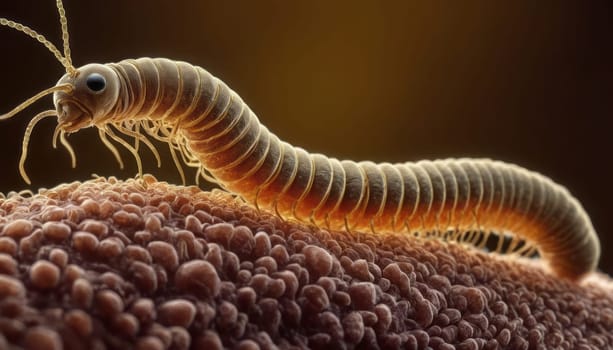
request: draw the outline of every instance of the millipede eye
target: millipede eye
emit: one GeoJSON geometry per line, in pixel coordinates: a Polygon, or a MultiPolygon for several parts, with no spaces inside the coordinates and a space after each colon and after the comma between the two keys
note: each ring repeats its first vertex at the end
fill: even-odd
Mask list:
{"type": "Polygon", "coordinates": [[[96,73],[92,73],[87,77],[86,84],[88,88],[92,91],[97,93],[102,91],[105,89],[106,85],[106,81],[104,77],[100,74],[96,73]]]}

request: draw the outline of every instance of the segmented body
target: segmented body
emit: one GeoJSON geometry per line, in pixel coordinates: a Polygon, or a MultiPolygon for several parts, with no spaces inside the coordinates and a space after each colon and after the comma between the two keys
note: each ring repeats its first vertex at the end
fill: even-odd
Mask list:
{"type": "MultiPolygon", "coordinates": [[[[211,174],[221,186],[259,207],[276,211],[280,216],[293,218],[333,229],[370,230],[378,233],[391,232],[429,232],[441,236],[459,235],[469,231],[508,233],[527,242],[526,248],[535,246],[557,274],[574,279],[595,268],[600,251],[599,242],[588,217],[578,201],[563,187],[543,176],[511,164],[483,159],[453,159],[396,164],[342,161],[319,154],[312,154],[282,141],[266,129],[239,96],[218,79],[199,67],[166,59],[141,58],[107,65],[117,72],[121,82],[120,97],[111,112],[95,124],[101,128],[108,122],[133,131],[137,126],[159,139],[173,144],[175,149],[182,151],[187,163],[211,174]]],[[[482,246],[488,234],[481,238],[482,246]]]]}
{"type": "Polygon", "coordinates": [[[0,24],[24,33],[45,45],[65,68],[66,73],[55,86],[42,91],[1,116],[0,120],[9,119],[44,96],[53,94],[55,109],[41,112],[31,119],[24,136],[19,170],[25,181],[30,183],[24,167],[28,142],[33,128],[42,119],[56,115],[59,121],[54,134],[54,146],[58,138],[72,156],[74,166],[76,157],[65,135],[90,126],[97,127],[102,140],[123,166],[119,153],[109,138],[124,146],[134,154],[141,174],[142,166],[138,151],[139,141],[150,147],[160,162],[158,152],[142,132],[168,144],[183,178],[181,163],[198,168],[198,174],[239,195],[259,208],[275,211],[278,215],[337,230],[370,231],[379,234],[403,232],[471,243],[481,247],[486,246],[491,232],[495,232],[498,240],[492,250],[530,255],[535,249],[557,275],[576,280],[595,269],[600,255],[600,244],[589,218],[577,200],[563,187],[543,176],[511,164],[485,159],[452,159],[398,164],[344,161],[311,153],[282,141],[260,124],[256,116],[237,94],[202,68],[187,63],[162,59],[142,58],[103,65],[90,63],[77,69],[72,65],[66,16],[61,0],[56,0],[62,32],[63,53],[39,33],[20,23],[0,17],[0,24]],[[114,130],[135,138],[134,147],[118,136],[114,130]],[[509,245],[504,246],[506,234],[511,237],[509,245]]]}

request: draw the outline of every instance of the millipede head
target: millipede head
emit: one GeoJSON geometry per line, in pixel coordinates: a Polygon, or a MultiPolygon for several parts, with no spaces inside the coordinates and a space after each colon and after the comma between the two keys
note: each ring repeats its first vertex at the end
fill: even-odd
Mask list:
{"type": "Polygon", "coordinates": [[[72,75],[67,73],[58,81],[57,85],[61,85],[68,84],[73,88],[69,91],[58,91],[54,92],[54,103],[58,118],[58,127],[67,132],[74,132],[86,127],[92,126],[96,123],[97,119],[106,115],[114,106],[119,94],[119,79],[116,73],[112,69],[105,65],[99,64],[89,64],[76,69],[76,74],[72,75]]]}
{"type": "Polygon", "coordinates": [[[77,131],[83,128],[94,126],[98,127],[99,135],[104,144],[111,150],[123,169],[123,162],[117,150],[106,137],[108,136],[125,147],[136,157],[139,174],[142,174],[142,167],[140,158],[138,154],[138,142],[142,142],[152,149],[160,165],[159,156],[153,145],[137,131],[140,124],[126,127],[114,122],[113,126],[120,132],[134,136],[136,141],[135,146],[131,146],[124,140],[116,135],[109,127],[109,119],[113,114],[113,109],[119,96],[120,82],[118,74],[107,65],[97,64],[88,64],[77,69],[72,63],[66,14],[61,0],[56,0],[56,5],[60,19],[63,45],[63,53],[52,43],[43,36],[29,27],[14,21],[0,17],[0,25],[12,28],[27,35],[43,44],[56,58],[64,66],[66,73],[61,78],[56,85],[42,91],[23,102],[9,112],[0,116],[0,121],[11,118],[38,100],[53,93],[54,103],[54,109],[43,111],[30,120],[23,137],[22,150],[19,166],[20,173],[27,184],[31,183],[25,171],[25,164],[30,136],[36,124],[42,119],[55,116],[59,119],[53,138],[53,145],[55,149],[58,139],[68,151],[72,159],[73,169],[76,165],[76,157],[73,149],[67,140],[66,135],[77,131]]]}

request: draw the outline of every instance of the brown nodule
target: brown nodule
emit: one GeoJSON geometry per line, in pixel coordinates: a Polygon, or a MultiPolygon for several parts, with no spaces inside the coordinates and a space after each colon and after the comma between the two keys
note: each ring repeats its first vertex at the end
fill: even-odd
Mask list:
{"type": "Polygon", "coordinates": [[[397,234],[381,235],[365,232],[358,237],[342,231],[331,231],[279,220],[276,216],[254,210],[223,192],[212,193],[156,182],[148,175],[146,181],[97,178],[87,182],[61,185],[30,197],[14,194],[0,200],[0,344],[17,347],[43,345],[49,348],[77,349],[95,346],[149,348],[186,348],[188,344],[210,348],[277,347],[283,348],[456,347],[469,349],[484,344],[499,348],[558,347],[563,340],[569,348],[584,346],[603,348],[613,346],[611,280],[593,275],[582,285],[568,283],[545,272],[540,260],[512,259],[485,253],[457,244],[397,234]],[[39,248],[15,252],[26,241],[36,241],[39,248]],[[119,212],[138,213],[139,220],[125,220],[119,212]],[[91,211],[93,201],[108,209],[91,211]],[[104,244],[123,249],[103,249],[104,244]],[[152,238],[141,241],[144,232],[152,238]]]}

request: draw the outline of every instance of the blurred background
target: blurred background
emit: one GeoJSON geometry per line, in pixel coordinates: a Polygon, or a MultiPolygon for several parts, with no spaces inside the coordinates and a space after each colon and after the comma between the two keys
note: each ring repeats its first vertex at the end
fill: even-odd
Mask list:
{"type": "MultiPolygon", "coordinates": [[[[574,2],[538,1],[493,2],[484,0],[466,2],[350,1],[179,1],[65,0],[75,65],[149,56],[182,60],[204,67],[239,93],[269,129],[293,145],[339,158],[395,162],[452,157],[488,157],[512,162],[547,175],[569,188],[588,210],[603,245],[602,271],[613,274],[613,168],[612,159],[613,75],[613,3],[606,1],[574,2]]],[[[50,119],[41,123],[33,133],[26,167],[36,188],[89,178],[92,173],[124,178],[136,175],[135,163],[127,151],[121,151],[128,168],[122,171],[91,129],[69,136],[77,154],[78,168],[72,170],[67,152],[50,148],[55,121],[50,119]]],[[[5,112],[32,95],[55,84],[63,73],[61,65],[38,43],[8,28],[0,28],[0,114],[5,112]]],[[[30,117],[52,105],[49,97],[14,118],[0,123],[0,192],[27,188],[17,172],[23,132],[30,117]]],[[[0,15],[31,25],[61,47],[59,26],[53,0],[1,1],[0,15]]],[[[150,153],[141,151],[146,170],[162,180],[177,183],[181,180],[166,151],[162,169],[157,169],[150,153]]]]}

